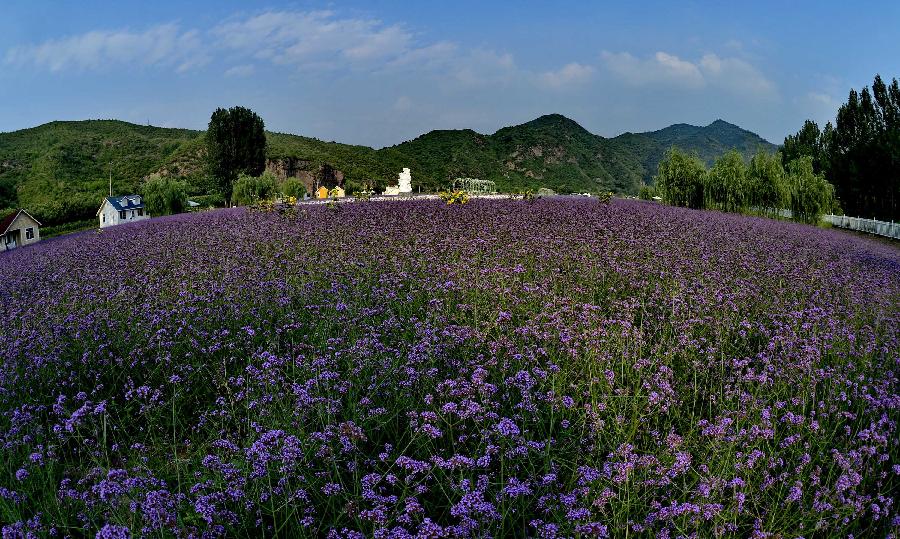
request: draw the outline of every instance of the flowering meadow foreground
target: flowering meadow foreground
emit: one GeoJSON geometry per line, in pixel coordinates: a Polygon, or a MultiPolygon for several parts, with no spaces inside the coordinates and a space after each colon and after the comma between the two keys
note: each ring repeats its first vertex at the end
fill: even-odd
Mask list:
{"type": "Polygon", "coordinates": [[[2,454],[0,505],[3,536],[196,537],[204,536],[361,537],[620,537],[900,537],[900,248],[867,238],[795,224],[637,202],[572,200],[476,200],[461,207],[426,201],[309,207],[289,216],[236,209],[177,216],[56,239],[0,256],[2,291],[0,399],[2,454]]]}

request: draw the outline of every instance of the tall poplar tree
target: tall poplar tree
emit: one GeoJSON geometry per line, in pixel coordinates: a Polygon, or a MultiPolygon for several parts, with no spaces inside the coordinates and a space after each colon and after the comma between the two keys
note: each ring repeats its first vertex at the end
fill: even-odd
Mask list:
{"type": "Polygon", "coordinates": [[[812,157],[814,173],[822,173],[834,187],[843,209],[850,215],[887,220],[900,220],[900,86],[895,78],[888,84],[877,74],[870,89],[866,86],[860,91],[851,88],[846,102],[837,111],[835,124],[828,123],[813,142],[819,127],[813,122],[807,121],[799,132],[786,138],[782,150],[786,164],[803,156],[812,157]]]}
{"type": "Polygon", "coordinates": [[[208,172],[217,189],[230,202],[233,185],[239,174],[245,174],[249,176],[259,176],[265,170],[266,160],[266,138],[263,120],[253,111],[244,107],[237,106],[229,109],[218,108],[211,116],[206,135],[206,143],[208,163],[208,172]]]}

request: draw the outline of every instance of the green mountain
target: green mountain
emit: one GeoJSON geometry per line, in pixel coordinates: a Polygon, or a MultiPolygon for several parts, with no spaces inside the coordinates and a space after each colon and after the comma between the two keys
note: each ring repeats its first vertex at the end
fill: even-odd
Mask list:
{"type": "Polygon", "coordinates": [[[709,164],[717,157],[731,149],[738,149],[748,160],[760,147],[768,152],[776,152],[777,146],[750,132],[721,120],[704,127],[679,124],[657,131],[637,134],[627,133],[614,138],[606,138],[590,133],[574,121],[559,114],[550,114],[520,125],[504,128],[491,135],[483,135],[470,130],[433,131],[415,139],[390,148],[418,165],[414,170],[421,181],[434,185],[444,185],[457,176],[472,176],[495,181],[499,189],[506,191],[528,188],[548,187],[561,192],[610,190],[620,193],[635,193],[641,182],[650,183],[660,161],[668,149],[674,146],[696,153],[709,164]]]}
{"type": "MultiPolygon", "coordinates": [[[[546,187],[562,192],[610,190],[621,193],[635,193],[641,182],[651,182],[658,162],[672,145],[696,153],[707,162],[735,147],[748,158],[759,148],[774,152],[777,147],[752,133],[720,120],[704,127],[679,124],[649,133],[628,133],[609,139],[591,133],[569,118],[554,113],[485,136],[471,130],[437,130],[398,145],[381,149],[330,142],[290,134],[268,133],[268,168],[280,178],[297,177],[311,190],[315,185],[343,184],[350,192],[367,186],[382,190],[404,166],[413,169],[414,184],[429,192],[447,188],[454,178],[464,176],[493,180],[501,191],[546,187]]],[[[202,131],[142,126],[114,120],[55,122],[0,135],[0,208],[25,207],[50,224],[93,217],[101,197],[107,193],[110,175],[115,193],[139,192],[143,181],[151,174],[170,175],[185,179],[194,198],[212,194],[203,166],[205,152],[202,131]]]]}
{"type": "Polygon", "coordinates": [[[501,191],[546,187],[559,191],[596,191],[600,189],[609,189],[621,192],[633,192],[639,182],[639,164],[622,146],[589,132],[572,120],[560,115],[555,114],[541,117],[521,125],[503,128],[492,135],[482,135],[470,130],[454,131],[433,131],[416,139],[390,148],[419,163],[419,175],[435,185],[445,184],[457,176],[468,176],[495,181],[501,191]]]}
{"type": "Polygon", "coordinates": [[[774,153],[778,147],[754,133],[719,119],[704,127],[700,127],[687,124],[676,124],[657,131],[636,134],[626,133],[611,139],[624,145],[641,163],[643,170],[642,175],[645,182],[651,181],[658,164],[668,149],[674,146],[695,153],[709,166],[718,157],[730,150],[737,149],[747,160],[761,148],[767,152],[774,153]]]}

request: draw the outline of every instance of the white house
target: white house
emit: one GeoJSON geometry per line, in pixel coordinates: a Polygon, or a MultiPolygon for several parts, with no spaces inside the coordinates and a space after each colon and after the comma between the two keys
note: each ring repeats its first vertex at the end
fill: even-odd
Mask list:
{"type": "Polygon", "coordinates": [[[103,228],[140,220],[149,219],[150,215],[146,210],[141,196],[137,195],[127,195],[115,197],[105,197],[101,206],[97,212],[100,228],[103,228]]]}
{"type": "Polygon", "coordinates": [[[38,242],[40,238],[39,228],[41,225],[36,219],[23,209],[18,209],[0,219],[0,251],[11,250],[23,246],[38,242]]]}

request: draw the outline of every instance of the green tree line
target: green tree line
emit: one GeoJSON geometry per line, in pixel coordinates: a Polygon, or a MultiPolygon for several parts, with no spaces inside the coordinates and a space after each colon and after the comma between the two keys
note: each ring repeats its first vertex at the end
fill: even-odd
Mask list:
{"type": "Polygon", "coordinates": [[[776,217],[782,209],[790,209],[795,220],[816,224],[825,212],[835,210],[836,202],[833,188],[821,173],[815,173],[812,156],[802,156],[789,162],[787,167],[782,166],[783,158],[780,154],[771,155],[761,150],[754,155],[748,165],[738,151],[731,151],[719,157],[709,170],[696,155],[672,147],[660,163],[655,180],[656,190],[665,202],[673,205],[698,209],[717,209],[722,211],[743,213],[754,212],[776,217]]]}
{"type": "Polygon", "coordinates": [[[871,90],[866,86],[859,92],[851,88],[847,101],[837,111],[835,123],[828,122],[822,130],[814,121],[807,120],[798,132],[785,138],[782,154],[785,165],[801,157],[810,157],[814,174],[822,174],[832,184],[845,212],[850,215],[887,220],[900,220],[900,87],[896,78],[888,85],[876,74],[871,90]]]}

